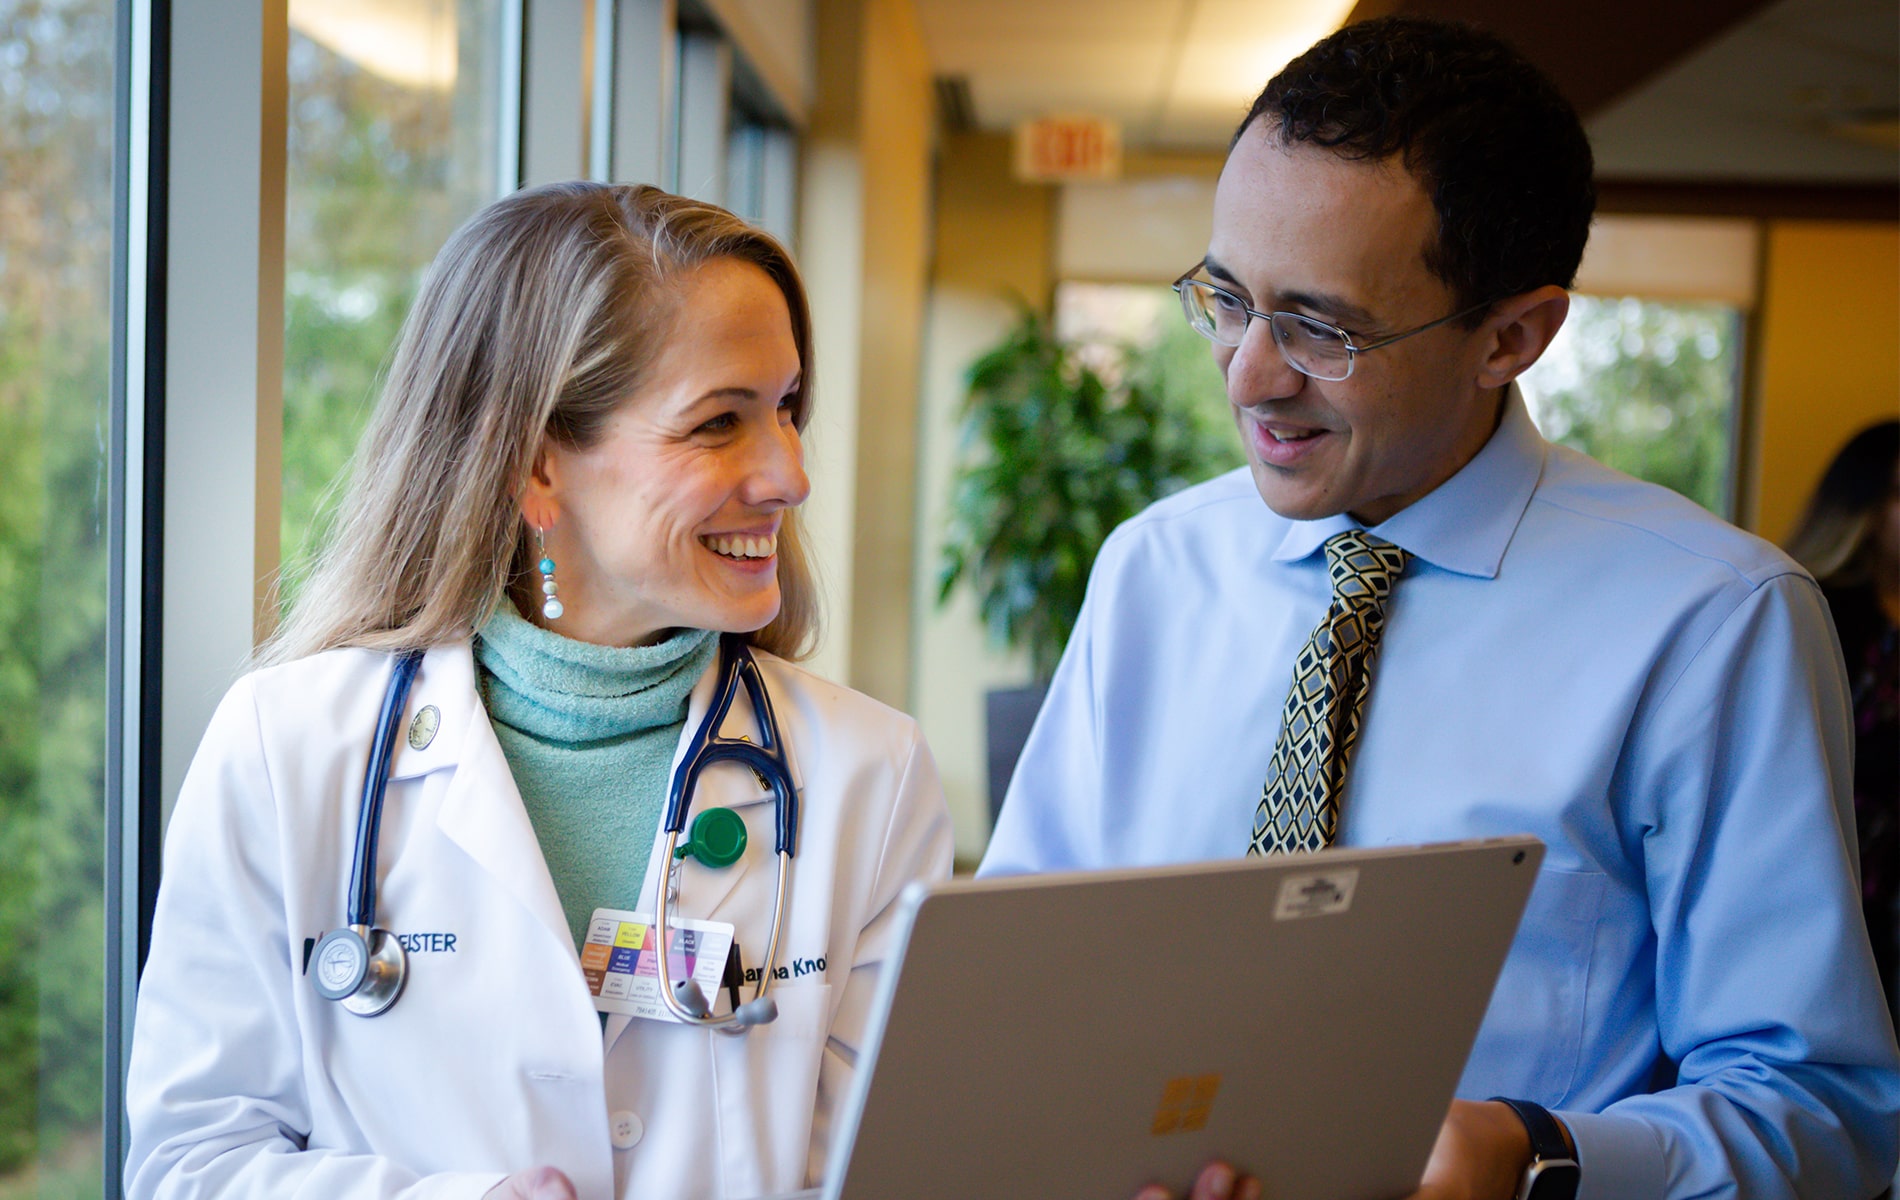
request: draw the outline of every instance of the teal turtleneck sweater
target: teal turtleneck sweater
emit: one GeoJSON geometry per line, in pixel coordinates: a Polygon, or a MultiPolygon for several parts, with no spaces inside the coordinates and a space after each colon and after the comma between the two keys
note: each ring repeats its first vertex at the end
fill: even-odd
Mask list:
{"type": "Polygon", "coordinates": [[[473,641],[480,694],[531,820],[577,947],[583,943],[594,908],[635,909],[663,809],[670,765],[685,721],[689,694],[717,653],[717,635],[702,630],[681,630],[656,645],[620,648],[578,642],[530,623],[505,601],[473,641]]]}

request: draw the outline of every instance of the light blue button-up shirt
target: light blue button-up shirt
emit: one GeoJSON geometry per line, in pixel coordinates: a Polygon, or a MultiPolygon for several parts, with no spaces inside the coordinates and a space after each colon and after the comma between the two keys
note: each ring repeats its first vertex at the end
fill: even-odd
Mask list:
{"type": "MultiPolygon", "coordinates": [[[[1583,1197],[1867,1197],[1891,1179],[1900,1140],[1900,1064],[1859,912],[1850,796],[1851,724],[1840,654],[1817,586],[1781,553],[1666,490],[1634,481],[1542,439],[1514,393],[1495,437],[1454,478],[1371,531],[1415,556],[1394,589],[1364,724],[1343,799],[1340,844],[1382,846],[1530,832],[1549,844],[1548,856],[1459,1087],[1464,1098],[1510,1095],[1550,1106],[1570,1125],[1584,1170],[1583,1197]]],[[[1329,605],[1322,541],[1353,524],[1345,517],[1298,523],[1271,513],[1242,469],[1163,501],[1117,530],[1097,559],[1084,609],[1019,765],[982,869],[984,874],[1205,860],[1244,854],[1298,650],[1329,605]]]]}

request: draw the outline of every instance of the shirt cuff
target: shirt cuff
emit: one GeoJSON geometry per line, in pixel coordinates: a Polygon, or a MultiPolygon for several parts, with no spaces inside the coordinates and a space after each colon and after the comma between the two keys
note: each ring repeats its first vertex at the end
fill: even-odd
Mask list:
{"type": "Polygon", "coordinates": [[[1574,1112],[1557,1112],[1576,1146],[1581,1178],[1576,1200],[1664,1200],[1666,1183],[1666,1166],[1661,1144],[1651,1127],[1639,1118],[1613,1114],[1574,1112]]]}

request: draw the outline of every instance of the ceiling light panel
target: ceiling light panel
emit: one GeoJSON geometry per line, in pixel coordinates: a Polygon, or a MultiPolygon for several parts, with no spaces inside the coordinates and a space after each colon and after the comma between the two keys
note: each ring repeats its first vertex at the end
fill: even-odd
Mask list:
{"type": "Polygon", "coordinates": [[[934,71],[967,77],[980,127],[1005,130],[1017,121],[1057,113],[1090,113],[1128,123],[1148,119],[1159,108],[1171,78],[1175,47],[1192,3],[1185,0],[918,0],[917,8],[934,71]]]}
{"type": "Polygon", "coordinates": [[[1353,0],[1201,0],[1195,6],[1160,116],[1162,134],[1171,140],[1199,130],[1191,141],[1204,144],[1210,132],[1222,144],[1265,83],[1294,57],[1340,26],[1353,7],[1353,0]]]}

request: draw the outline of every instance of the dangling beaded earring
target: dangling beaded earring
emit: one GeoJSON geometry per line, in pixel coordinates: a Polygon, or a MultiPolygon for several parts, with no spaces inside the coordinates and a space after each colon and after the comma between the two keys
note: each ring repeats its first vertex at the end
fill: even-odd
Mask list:
{"type": "Polygon", "coordinates": [[[564,615],[564,606],[558,598],[558,586],[554,578],[555,562],[547,555],[543,531],[537,528],[537,544],[541,557],[537,566],[543,576],[542,591],[545,598],[542,607],[543,616],[550,621],[556,620],[564,615]]]}

